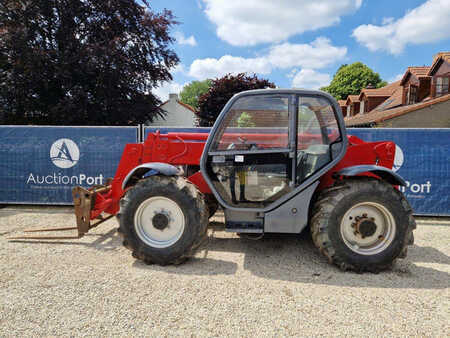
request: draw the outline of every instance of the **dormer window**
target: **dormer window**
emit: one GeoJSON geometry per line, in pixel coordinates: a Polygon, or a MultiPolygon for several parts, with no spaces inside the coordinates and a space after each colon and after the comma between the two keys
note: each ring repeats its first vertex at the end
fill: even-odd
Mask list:
{"type": "Polygon", "coordinates": [[[450,76],[440,76],[436,78],[436,96],[441,96],[449,93],[449,82],[450,76]]]}
{"type": "Polygon", "coordinates": [[[413,104],[417,102],[417,86],[411,85],[409,87],[407,98],[407,104],[413,104]]]}

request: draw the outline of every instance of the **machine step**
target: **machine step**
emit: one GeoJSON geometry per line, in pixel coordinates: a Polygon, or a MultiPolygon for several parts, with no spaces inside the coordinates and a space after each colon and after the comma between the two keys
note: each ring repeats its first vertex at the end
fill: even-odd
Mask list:
{"type": "Polygon", "coordinates": [[[240,228],[225,228],[225,231],[228,232],[245,233],[263,233],[263,229],[258,229],[240,228]]]}

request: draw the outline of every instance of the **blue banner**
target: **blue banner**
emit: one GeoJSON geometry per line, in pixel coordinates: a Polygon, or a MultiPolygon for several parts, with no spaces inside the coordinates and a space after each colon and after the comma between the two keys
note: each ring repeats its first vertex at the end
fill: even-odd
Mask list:
{"type": "MultiPolygon", "coordinates": [[[[138,127],[56,127],[0,126],[0,203],[49,204],[72,204],[71,187],[78,185],[87,187],[104,183],[106,178],[114,175],[126,143],[133,143],[137,141],[138,127]]],[[[358,136],[365,141],[376,141],[391,140],[397,144],[394,170],[407,181],[407,186],[401,188],[414,209],[415,214],[450,216],[450,129],[384,129],[380,128],[366,129],[354,128],[348,130],[348,134],[358,136]]],[[[144,132],[145,137],[151,132],[158,130],[162,133],[173,132],[193,132],[208,133],[211,128],[171,128],[145,127],[144,132]]]]}
{"type": "Polygon", "coordinates": [[[21,126],[0,126],[0,203],[45,204],[72,204],[71,188],[78,185],[86,187],[105,183],[105,179],[114,175],[126,143],[137,143],[137,127],[61,127],[21,126]]]}
{"type": "Polygon", "coordinates": [[[379,128],[353,128],[347,130],[348,134],[356,136],[365,141],[392,141],[396,143],[396,152],[394,170],[406,180],[408,186],[400,188],[412,206],[416,215],[450,215],[450,129],[401,129],[379,128]]]}
{"type": "MultiPolygon", "coordinates": [[[[348,134],[356,136],[367,142],[376,141],[393,141],[397,144],[395,164],[393,169],[406,180],[407,186],[401,188],[417,215],[450,216],[450,129],[403,129],[381,128],[352,128],[347,130],[348,134]]],[[[209,132],[210,128],[169,128],[145,127],[145,136],[159,129],[161,133],[176,132],[209,132]]]]}

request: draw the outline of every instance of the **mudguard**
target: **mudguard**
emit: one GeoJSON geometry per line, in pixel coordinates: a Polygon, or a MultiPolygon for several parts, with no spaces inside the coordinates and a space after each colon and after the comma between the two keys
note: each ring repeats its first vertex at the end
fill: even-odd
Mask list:
{"type": "Polygon", "coordinates": [[[148,172],[151,171],[148,176],[159,174],[162,174],[166,176],[174,176],[180,174],[180,170],[176,167],[172,165],[166,163],[154,162],[149,163],[145,163],[140,165],[136,167],[128,173],[122,183],[122,189],[124,190],[130,178],[135,174],[142,176],[148,172]]]}
{"type": "Polygon", "coordinates": [[[397,185],[406,186],[406,182],[402,177],[391,170],[385,167],[373,165],[357,165],[355,166],[347,167],[337,172],[336,175],[341,176],[354,176],[366,172],[370,172],[381,178],[389,183],[393,185],[397,185]]]}

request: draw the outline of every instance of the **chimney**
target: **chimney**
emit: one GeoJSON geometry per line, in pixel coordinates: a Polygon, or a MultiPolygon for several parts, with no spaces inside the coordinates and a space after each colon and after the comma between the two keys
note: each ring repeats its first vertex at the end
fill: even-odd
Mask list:
{"type": "Polygon", "coordinates": [[[170,93],[169,96],[169,101],[174,101],[178,100],[178,94],[174,93],[170,93]]]}

